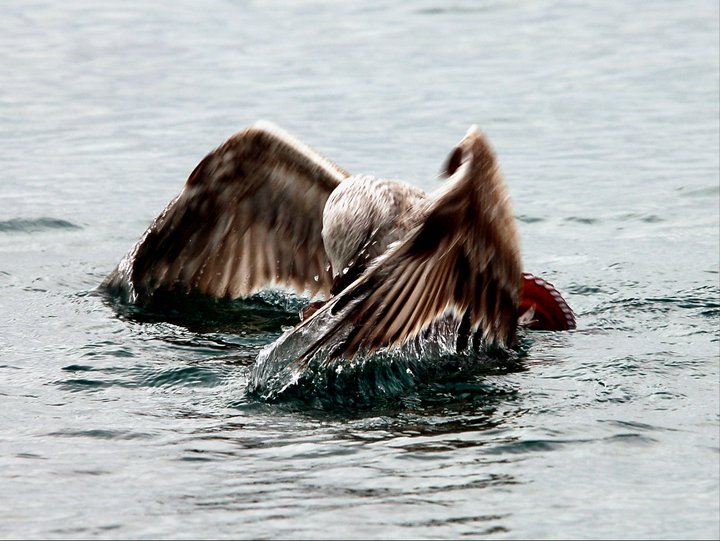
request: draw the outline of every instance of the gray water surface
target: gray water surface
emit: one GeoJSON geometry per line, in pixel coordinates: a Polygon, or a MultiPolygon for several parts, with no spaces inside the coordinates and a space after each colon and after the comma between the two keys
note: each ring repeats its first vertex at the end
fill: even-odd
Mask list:
{"type": "Polygon", "coordinates": [[[0,32],[0,538],[717,538],[720,534],[719,60],[718,3],[713,0],[679,2],[309,2],[31,2],[10,0],[1,6],[0,32]],[[181,186],[199,159],[233,133],[260,118],[274,121],[350,171],[405,179],[431,191],[447,153],[473,123],[485,130],[498,153],[519,222],[525,270],[544,276],[562,290],[578,317],[578,330],[567,333],[528,333],[526,354],[520,366],[475,372],[363,408],[316,408],[303,403],[265,404],[245,395],[248,373],[257,353],[290,322],[265,320],[230,305],[218,316],[163,318],[130,316],[96,293],[96,288],[181,186]]]}

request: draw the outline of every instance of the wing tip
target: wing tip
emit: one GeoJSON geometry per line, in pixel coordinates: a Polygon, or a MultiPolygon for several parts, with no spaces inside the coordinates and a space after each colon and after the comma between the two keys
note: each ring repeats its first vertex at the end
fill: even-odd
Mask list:
{"type": "Polygon", "coordinates": [[[473,136],[478,137],[482,137],[482,133],[477,124],[472,124],[468,129],[466,133],[465,137],[469,137],[473,136]]]}
{"type": "Polygon", "coordinates": [[[460,142],[459,146],[465,144],[469,146],[473,145],[480,149],[484,153],[492,154],[492,148],[488,136],[474,123],[468,130],[462,141],[460,142]]]}
{"type": "Polygon", "coordinates": [[[256,121],[247,128],[248,131],[254,131],[269,132],[274,134],[278,134],[287,135],[287,133],[277,125],[270,121],[263,119],[259,119],[256,121]]]}
{"type": "Polygon", "coordinates": [[[251,139],[258,139],[266,142],[271,141],[278,142],[302,157],[313,162],[314,166],[323,169],[336,183],[340,182],[349,176],[349,173],[296,137],[289,132],[270,121],[263,119],[259,119],[240,132],[242,137],[247,137],[251,139]]]}
{"type": "Polygon", "coordinates": [[[477,124],[472,124],[468,129],[465,135],[455,146],[449,155],[440,173],[440,178],[448,178],[454,175],[466,161],[473,159],[475,157],[480,156],[491,162],[495,161],[494,154],[488,138],[484,132],[480,130],[477,124]]]}

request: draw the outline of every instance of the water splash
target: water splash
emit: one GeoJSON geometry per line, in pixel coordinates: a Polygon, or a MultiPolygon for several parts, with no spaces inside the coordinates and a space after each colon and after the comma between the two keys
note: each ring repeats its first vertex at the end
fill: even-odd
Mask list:
{"type": "Polygon", "coordinates": [[[481,344],[478,351],[470,343],[465,350],[458,351],[456,341],[458,323],[449,317],[401,347],[385,350],[369,355],[359,354],[350,359],[333,357],[332,353],[338,343],[346,338],[353,326],[348,325],[332,342],[322,346],[310,356],[306,355],[331,326],[343,319],[344,311],[333,316],[329,311],[298,326],[300,310],[309,299],[281,290],[266,290],[245,299],[233,300],[216,300],[201,296],[163,294],[155,295],[151,305],[140,305],[130,302],[121,293],[108,291],[107,300],[122,318],[143,323],[152,322],[166,322],[182,326],[193,332],[233,333],[247,338],[253,336],[259,351],[250,371],[244,394],[252,401],[297,404],[324,409],[389,406],[394,407],[409,400],[424,400],[429,397],[444,396],[443,400],[466,399],[467,387],[488,375],[523,370],[523,351],[489,350],[481,344]]]}
{"type": "MultiPolygon", "coordinates": [[[[456,350],[456,323],[446,320],[401,347],[384,350],[368,355],[359,354],[350,359],[333,357],[332,353],[336,343],[324,345],[308,358],[298,362],[332,322],[327,319],[315,318],[310,324],[288,330],[273,343],[262,350],[251,370],[247,390],[248,394],[263,401],[274,402],[288,401],[309,403],[316,407],[368,406],[400,401],[413,392],[423,392],[430,385],[461,381],[468,382],[477,376],[492,373],[522,370],[523,350],[489,350],[485,347],[475,350],[472,345],[461,351],[456,350]]],[[[351,330],[349,326],[338,338],[341,342],[351,330]]]]}

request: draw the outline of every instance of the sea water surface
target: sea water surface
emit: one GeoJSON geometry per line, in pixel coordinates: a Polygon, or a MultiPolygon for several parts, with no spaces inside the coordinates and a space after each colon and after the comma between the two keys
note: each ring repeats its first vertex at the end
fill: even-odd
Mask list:
{"type": "Polygon", "coordinates": [[[49,2],[9,0],[0,11],[0,538],[717,538],[720,534],[719,275],[719,14],[716,0],[632,2],[376,1],[49,2]],[[245,394],[250,368],[259,351],[295,321],[290,301],[286,315],[231,303],[163,317],[124,311],[98,293],[96,288],[174,195],[200,159],[229,136],[260,118],[275,122],[350,171],[400,178],[432,191],[444,158],[472,123],[486,131],[499,156],[519,223],[525,269],[554,282],[578,314],[578,330],[565,333],[528,332],[521,362],[428,381],[395,397],[354,408],[301,402],[265,403],[245,394]]]}

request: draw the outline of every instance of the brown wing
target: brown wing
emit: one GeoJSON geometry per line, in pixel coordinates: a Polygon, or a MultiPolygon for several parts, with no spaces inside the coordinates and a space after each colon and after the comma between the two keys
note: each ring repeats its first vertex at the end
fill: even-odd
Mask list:
{"type": "Polygon", "coordinates": [[[218,298],[235,298],[248,295],[271,284],[288,285],[301,292],[329,292],[332,279],[321,236],[323,208],[330,193],[348,174],[325,158],[272,125],[262,122],[239,132],[203,159],[191,174],[182,191],[155,220],[137,244],[105,282],[110,287],[131,287],[137,300],[147,300],[158,290],[204,294],[218,298]]]}
{"type": "Polygon", "coordinates": [[[415,337],[442,317],[449,314],[455,317],[461,330],[469,334],[476,333],[489,344],[508,346],[514,339],[521,282],[521,266],[517,231],[507,192],[494,155],[485,138],[477,129],[472,128],[451,154],[446,169],[446,175],[452,175],[442,191],[430,199],[423,221],[402,242],[382,256],[363,275],[304,323],[324,317],[334,322],[316,343],[302,357],[307,359],[324,344],[332,343],[332,337],[342,341],[332,356],[351,356],[361,350],[368,352],[384,347],[399,345],[415,337]]]}

